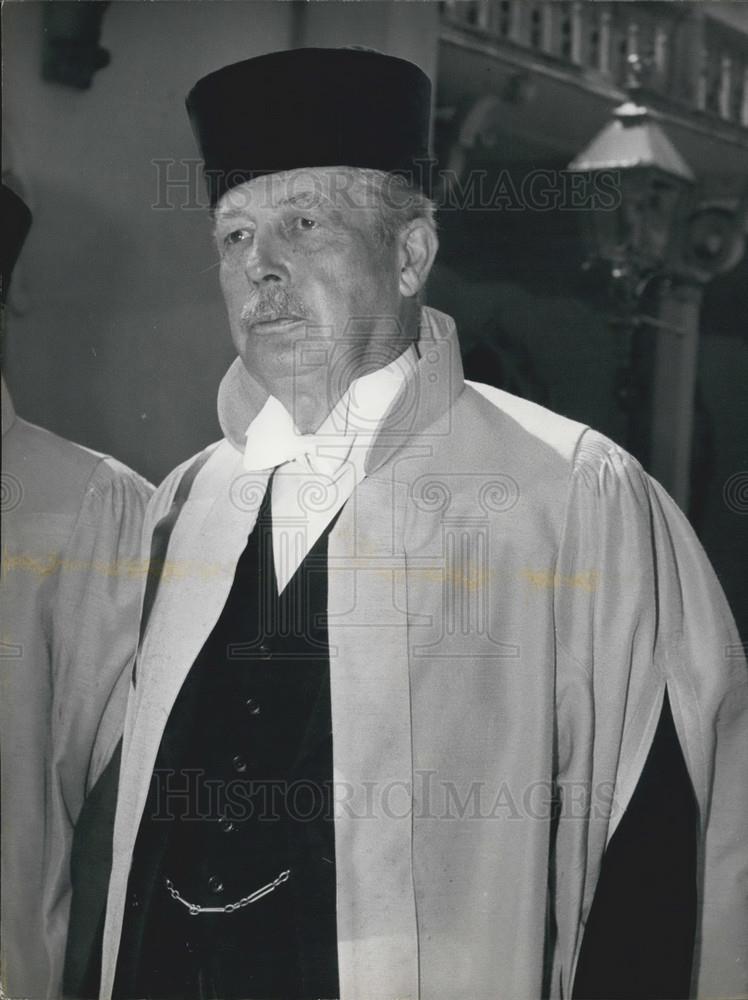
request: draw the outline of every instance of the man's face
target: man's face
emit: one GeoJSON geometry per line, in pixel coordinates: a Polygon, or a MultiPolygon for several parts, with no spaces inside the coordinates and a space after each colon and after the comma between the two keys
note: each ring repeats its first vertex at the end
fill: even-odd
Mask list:
{"type": "MultiPolygon", "coordinates": [[[[246,367],[269,391],[277,395],[278,385],[293,385],[295,390],[338,395],[351,379],[388,361],[386,340],[396,339],[402,299],[398,288],[399,266],[397,247],[385,245],[377,230],[375,212],[334,167],[269,174],[226,192],[216,208],[216,239],[220,257],[220,278],[234,343],[246,367]]],[[[327,399],[330,408],[337,399],[327,399]]]]}

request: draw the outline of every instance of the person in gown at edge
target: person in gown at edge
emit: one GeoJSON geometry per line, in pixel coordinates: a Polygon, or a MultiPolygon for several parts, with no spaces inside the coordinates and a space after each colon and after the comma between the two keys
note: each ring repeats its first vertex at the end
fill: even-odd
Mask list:
{"type": "Polygon", "coordinates": [[[428,186],[429,80],[410,62],[362,49],[304,49],[265,55],[219,69],[197,82],[186,102],[205,163],[229,328],[238,354],[218,390],[222,439],[174,471],[155,494],[146,518],[153,569],[125,726],[101,958],[101,997],[342,997],[348,1000],[650,996],[742,997],[748,989],[745,837],[748,680],[736,629],[714,573],[682,513],[633,458],[599,433],[529,402],[463,378],[455,322],[420,302],[438,244],[428,186]],[[193,570],[157,580],[164,556],[193,570]]]}
{"type": "MultiPolygon", "coordinates": [[[[143,574],[140,553],[143,516],[152,487],[118,462],[63,439],[16,416],[4,379],[2,383],[2,616],[0,660],[1,871],[2,903],[0,917],[2,992],[7,997],[48,998],[61,996],[64,952],[71,892],[69,865],[74,824],[86,792],[96,782],[122,731],[128,688],[127,668],[135,649],[143,574]]],[[[5,304],[12,270],[32,219],[26,204],[8,187],[2,185],[2,291],[5,304]]]]}

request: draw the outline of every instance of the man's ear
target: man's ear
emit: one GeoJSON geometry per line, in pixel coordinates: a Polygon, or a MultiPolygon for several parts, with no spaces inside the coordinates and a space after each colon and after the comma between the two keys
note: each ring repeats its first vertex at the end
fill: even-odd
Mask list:
{"type": "Polygon", "coordinates": [[[430,272],[438,247],[438,239],[433,227],[422,219],[414,219],[399,233],[399,261],[400,265],[399,286],[400,293],[406,297],[416,296],[422,289],[430,272]]]}

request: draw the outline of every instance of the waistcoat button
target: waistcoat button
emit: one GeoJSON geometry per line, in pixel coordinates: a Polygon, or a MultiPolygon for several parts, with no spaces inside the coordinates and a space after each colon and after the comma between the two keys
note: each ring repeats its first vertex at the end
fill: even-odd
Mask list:
{"type": "Polygon", "coordinates": [[[261,710],[260,702],[251,697],[246,699],[245,703],[245,707],[250,715],[259,715],[261,710]]]}
{"type": "Polygon", "coordinates": [[[208,885],[211,891],[216,894],[222,893],[224,888],[223,884],[218,876],[212,875],[208,880],[208,885]]]}
{"type": "Polygon", "coordinates": [[[238,754],[232,758],[232,763],[234,770],[238,773],[244,773],[247,769],[247,762],[238,754]]]}

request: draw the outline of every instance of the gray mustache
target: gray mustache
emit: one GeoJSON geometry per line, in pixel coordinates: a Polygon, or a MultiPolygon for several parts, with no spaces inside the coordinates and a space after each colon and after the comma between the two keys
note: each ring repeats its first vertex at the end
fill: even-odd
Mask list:
{"type": "Polygon", "coordinates": [[[246,302],[242,309],[240,318],[244,325],[258,320],[267,321],[290,315],[307,318],[307,313],[304,305],[292,292],[282,287],[269,286],[260,290],[250,299],[246,302]]]}

